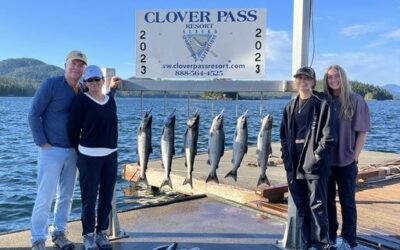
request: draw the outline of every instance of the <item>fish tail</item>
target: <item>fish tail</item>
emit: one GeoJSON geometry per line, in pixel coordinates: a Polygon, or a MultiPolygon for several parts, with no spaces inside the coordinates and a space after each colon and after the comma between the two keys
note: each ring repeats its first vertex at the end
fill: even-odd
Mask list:
{"type": "Polygon", "coordinates": [[[170,187],[172,190],[172,183],[170,177],[168,177],[164,179],[160,186],[160,190],[163,186],[167,186],[166,185],[170,187]]]}
{"type": "Polygon", "coordinates": [[[219,184],[219,181],[217,176],[216,173],[211,172],[208,176],[206,180],[206,184],[207,183],[211,181],[213,181],[218,184],[219,184]]]}
{"type": "Polygon", "coordinates": [[[187,178],[189,177],[185,178],[184,183],[183,181],[183,185],[189,184],[191,187],[192,188],[193,188],[192,179],[191,177],[187,178]]]}
{"type": "Polygon", "coordinates": [[[265,184],[269,185],[269,186],[271,185],[266,175],[267,174],[260,174],[258,181],[257,186],[259,186],[264,183],[265,184]]]}
{"type": "Polygon", "coordinates": [[[225,178],[230,177],[232,177],[235,181],[236,183],[237,179],[237,171],[233,170],[232,170],[226,174],[225,177],[225,178]]]}
{"type": "Polygon", "coordinates": [[[145,186],[148,186],[148,183],[146,174],[144,174],[143,177],[141,176],[140,175],[137,182],[139,183],[143,183],[147,185],[145,186]]]}

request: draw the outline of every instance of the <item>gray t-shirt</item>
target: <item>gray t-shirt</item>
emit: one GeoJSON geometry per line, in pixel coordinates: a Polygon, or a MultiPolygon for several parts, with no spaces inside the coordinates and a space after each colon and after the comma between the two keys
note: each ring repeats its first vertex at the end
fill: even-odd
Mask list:
{"type": "Polygon", "coordinates": [[[332,166],[346,166],[350,164],[354,161],[355,146],[357,133],[359,131],[363,131],[365,132],[370,130],[370,116],[368,106],[364,99],[359,95],[355,93],[350,94],[350,99],[354,109],[354,115],[350,120],[346,120],[340,117],[339,113],[340,113],[339,99],[335,97],[333,100],[333,107],[335,111],[337,131],[338,131],[337,138],[337,145],[333,148],[333,153],[332,166]]]}

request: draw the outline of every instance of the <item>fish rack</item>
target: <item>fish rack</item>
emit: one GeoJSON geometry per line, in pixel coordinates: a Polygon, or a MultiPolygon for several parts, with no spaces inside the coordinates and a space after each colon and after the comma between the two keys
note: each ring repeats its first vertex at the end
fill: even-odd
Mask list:
{"type": "MultiPolygon", "coordinates": [[[[121,91],[139,91],[141,94],[141,110],[143,114],[143,92],[148,91],[164,91],[165,96],[167,92],[188,92],[188,115],[190,111],[190,92],[204,92],[208,91],[221,92],[260,92],[260,115],[262,111],[263,92],[294,92],[293,82],[288,80],[275,81],[271,80],[236,80],[226,79],[204,80],[176,80],[150,79],[136,78],[129,80],[123,80],[122,86],[118,87],[121,91]]],[[[236,104],[236,116],[238,116],[238,102],[236,104]]],[[[235,98],[238,101],[238,93],[235,98]]]]}

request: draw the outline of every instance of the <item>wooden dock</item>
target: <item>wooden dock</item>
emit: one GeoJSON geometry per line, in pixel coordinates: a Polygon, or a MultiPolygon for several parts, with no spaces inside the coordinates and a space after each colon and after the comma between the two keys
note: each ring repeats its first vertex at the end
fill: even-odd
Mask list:
{"type": "MultiPolygon", "coordinates": [[[[267,170],[267,174],[272,186],[266,186],[256,187],[260,169],[256,168],[255,147],[250,148],[239,169],[237,182],[231,179],[224,178],[225,174],[231,169],[232,150],[227,150],[221,160],[221,163],[217,172],[220,184],[210,183],[205,183],[210,168],[206,163],[208,154],[201,154],[196,157],[195,168],[193,175],[193,190],[189,185],[183,186],[182,184],[185,178],[186,170],[183,157],[173,158],[171,177],[174,190],[181,193],[190,194],[204,194],[239,203],[283,218],[287,218],[287,206],[283,199],[287,194],[287,185],[285,172],[280,157],[280,144],[272,144],[273,157],[269,160],[274,163],[267,170]]],[[[382,182],[373,186],[367,183],[374,181],[382,181],[386,178],[395,176],[400,173],[400,155],[391,153],[362,151],[359,161],[359,185],[356,196],[358,208],[358,224],[359,234],[368,239],[378,241],[377,234],[390,235],[389,239],[397,244],[400,250],[400,242],[396,241],[400,234],[400,227],[395,225],[400,219],[400,192],[396,191],[400,182],[400,178],[382,182]],[[374,212],[379,209],[379,213],[374,212]]],[[[147,173],[148,183],[153,186],[160,186],[163,179],[164,173],[160,161],[150,161],[147,173]]],[[[123,177],[127,180],[136,181],[140,170],[136,164],[125,164],[123,168],[123,177]]]]}

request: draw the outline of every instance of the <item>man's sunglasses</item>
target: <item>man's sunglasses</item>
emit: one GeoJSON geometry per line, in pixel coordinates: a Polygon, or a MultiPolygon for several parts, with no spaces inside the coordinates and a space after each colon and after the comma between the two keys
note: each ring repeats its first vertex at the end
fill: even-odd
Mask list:
{"type": "Polygon", "coordinates": [[[98,77],[94,77],[92,78],[86,79],[85,82],[90,82],[88,83],[94,82],[98,82],[103,78],[98,77]]]}

